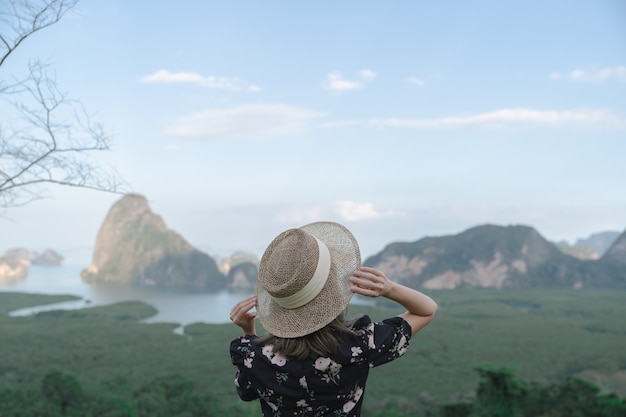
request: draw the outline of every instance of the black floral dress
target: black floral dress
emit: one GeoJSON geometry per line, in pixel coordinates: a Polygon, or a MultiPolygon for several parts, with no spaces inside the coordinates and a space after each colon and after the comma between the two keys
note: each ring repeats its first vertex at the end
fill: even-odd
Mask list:
{"type": "Polygon", "coordinates": [[[330,416],[345,417],[360,416],[365,386],[370,368],[387,363],[401,356],[406,352],[411,334],[411,329],[408,323],[400,317],[389,318],[381,322],[374,322],[366,315],[354,322],[352,327],[356,334],[344,334],[337,353],[330,356],[304,360],[290,360],[273,352],[272,345],[260,345],[255,343],[256,335],[247,335],[231,341],[230,351],[232,362],[237,368],[235,383],[238,395],[245,401],[260,399],[263,416],[281,417],[294,416],[308,416],[315,417],[330,416]]]}

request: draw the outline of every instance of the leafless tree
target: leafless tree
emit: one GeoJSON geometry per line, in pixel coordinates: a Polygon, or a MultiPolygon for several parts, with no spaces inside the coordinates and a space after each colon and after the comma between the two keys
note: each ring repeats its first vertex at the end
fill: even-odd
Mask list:
{"type": "Polygon", "coordinates": [[[128,187],[114,169],[103,169],[93,158],[93,152],[110,150],[111,138],[98,122],[94,122],[78,102],[70,99],[58,87],[54,73],[48,65],[35,58],[24,64],[24,76],[19,77],[3,74],[8,59],[14,57],[14,51],[30,37],[57,23],[76,6],[79,0],[1,0],[0,5],[0,99],[0,115],[5,116],[0,119],[0,210],[20,206],[46,196],[47,186],[54,184],[118,193],[126,193],[128,187]]]}

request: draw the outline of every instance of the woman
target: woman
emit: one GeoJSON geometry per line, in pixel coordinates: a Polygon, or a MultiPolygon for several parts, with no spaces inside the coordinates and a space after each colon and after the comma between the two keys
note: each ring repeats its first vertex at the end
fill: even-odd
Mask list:
{"type": "Polygon", "coordinates": [[[241,301],[232,308],[229,318],[243,330],[243,336],[232,341],[230,348],[232,362],[237,368],[235,383],[240,398],[246,401],[260,399],[263,416],[359,416],[369,369],[396,359],[405,353],[410,338],[433,319],[438,306],[431,298],[417,291],[391,281],[379,270],[362,266],[358,245],[352,234],[340,224],[329,222],[317,222],[281,233],[269,245],[261,259],[255,295],[241,301]],[[385,297],[398,303],[407,309],[405,313],[378,323],[365,316],[350,324],[344,320],[344,312],[354,293],[370,297],[385,297]],[[255,321],[257,317],[268,334],[262,337],[256,336],[255,321]]]}

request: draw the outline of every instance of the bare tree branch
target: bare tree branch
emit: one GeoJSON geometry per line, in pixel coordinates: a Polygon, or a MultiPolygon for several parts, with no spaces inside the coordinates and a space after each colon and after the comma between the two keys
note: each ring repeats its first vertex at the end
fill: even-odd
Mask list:
{"type": "Polygon", "coordinates": [[[25,40],[32,35],[60,21],[65,14],[76,6],[79,0],[8,0],[0,11],[0,21],[3,27],[9,28],[6,33],[0,33],[0,40],[3,46],[0,53],[0,67],[13,51],[25,40]]]}
{"type": "MultiPolygon", "coordinates": [[[[0,95],[9,110],[4,120],[0,118],[0,208],[17,207],[43,197],[47,185],[62,185],[122,194],[128,192],[129,188],[114,169],[102,169],[91,157],[94,152],[110,150],[111,138],[98,122],[94,122],[79,102],[68,99],[67,94],[59,89],[53,71],[44,63],[34,58],[28,64],[25,78],[13,77],[11,83],[0,83],[0,95]]],[[[76,6],[79,0],[9,0],[0,9],[0,69],[16,48],[32,35],[60,21],[65,14],[76,6]]]]}

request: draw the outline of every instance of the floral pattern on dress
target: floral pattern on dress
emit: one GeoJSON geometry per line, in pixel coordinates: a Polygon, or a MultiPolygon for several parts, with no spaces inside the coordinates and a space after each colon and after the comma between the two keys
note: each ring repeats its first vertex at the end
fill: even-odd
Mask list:
{"type": "Polygon", "coordinates": [[[315,360],[313,365],[316,371],[316,374],[320,376],[322,380],[328,383],[334,383],[335,385],[339,385],[340,373],[342,365],[338,363],[327,357],[320,357],[315,360]]]}
{"type": "Polygon", "coordinates": [[[356,321],[353,325],[354,334],[342,334],[337,354],[302,361],[291,360],[274,352],[272,344],[263,346],[257,343],[257,336],[247,335],[236,339],[231,342],[230,350],[232,363],[236,366],[235,387],[240,398],[247,401],[260,399],[263,416],[282,417],[324,417],[328,416],[345,417],[355,417],[360,415],[369,369],[392,361],[406,353],[411,335],[411,329],[407,322],[399,316],[379,322],[373,322],[367,315],[356,321]]]}

